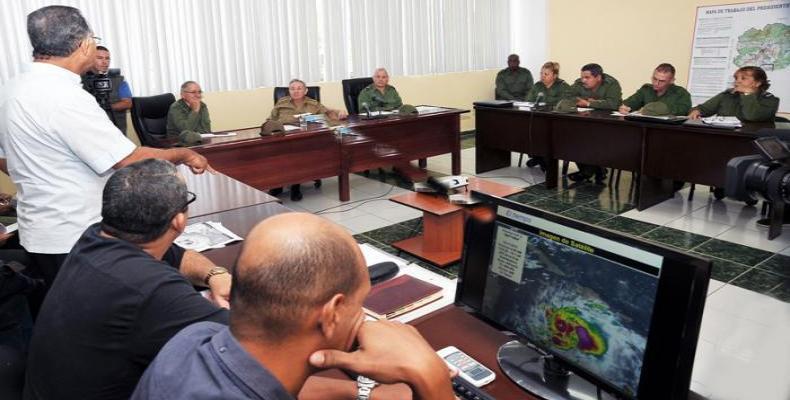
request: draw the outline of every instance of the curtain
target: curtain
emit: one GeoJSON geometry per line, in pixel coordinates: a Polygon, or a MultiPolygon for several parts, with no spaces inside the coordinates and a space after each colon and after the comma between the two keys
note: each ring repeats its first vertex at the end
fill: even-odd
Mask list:
{"type": "Polygon", "coordinates": [[[510,0],[215,0],[3,0],[0,5],[0,85],[22,70],[31,60],[31,49],[26,31],[26,14],[48,4],[70,5],[80,9],[94,32],[111,51],[111,68],[121,68],[135,95],[149,95],[175,91],[185,80],[196,80],[208,91],[243,90],[264,86],[281,86],[298,77],[308,82],[334,81],[354,77],[369,76],[376,67],[385,66],[393,76],[469,71],[504,67],[507,54],[512,50],[510,0]]]}

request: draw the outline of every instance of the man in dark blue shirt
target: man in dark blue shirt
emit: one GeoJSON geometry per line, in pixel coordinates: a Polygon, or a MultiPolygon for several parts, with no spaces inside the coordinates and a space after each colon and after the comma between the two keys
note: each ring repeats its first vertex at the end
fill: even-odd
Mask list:
{"type": "MultiPolygon", "coordinates": [[[[362,304],[371,287],[365,261],[354,239],[342,228],[313,214],[287,213],[271,217],[258,224],[248,235],[235,269],[231,301],[230,328],[209,322],[196,323],[177,334],[162,350],[140,380],[132,399],[291,399],[302,393],[307,377],[320,369],[337,367],[388,383],[404,382],[418,399],[455,400],[446,365],[412,326],[391,322],[365,322],[362,304]]],[[[370,379],[358,380],[357,399],[369,399],[372,392],[380,395],[370,379]]],[[[323,398],[334,397],[329,392],[323,398]]]]}
{"type": "Polygon", "coordinates": [[[105,184],[102,201],[102,221],[88,228],[68,255],[43,304],[37,319],[31,344],[26,377],[25,399],[77,398],[82,399],[127,399],[149,363],[168,340],[186,326],[199,321],[228,322],[227,308],[231,282],[231,275],[198,253],[184,250],[171,243],[186,227],[188,204],[195,199],[172,163],[162,160],[148,159],[118,170],[105,184]],[[193,285],[211,287],[213,304],[197,292],[193,285]]]}

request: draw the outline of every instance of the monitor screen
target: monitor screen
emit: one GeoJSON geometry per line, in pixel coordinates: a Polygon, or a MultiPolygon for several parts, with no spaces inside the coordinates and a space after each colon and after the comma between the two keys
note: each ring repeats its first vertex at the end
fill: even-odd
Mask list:
{"type": "Polygon", "coordinates": [[[481,207],[467,223],[455,304],[498,328],[516,334],[519,341],[502,344],[497,353],[497,360],[504,374],[526,390],[547,398],[601,398],[601,389],[617,398],[664,399],[688,397],[694,358],[711,270],[710,261],[657,244],[500,198],[473,191],[473,196],[481,200],[481,207]]]}
{"type": "Polygon", "coordinates": [[[581,368],[624,393],[634,395],[638,388],[658,284],[662,257],[657,255],[535,216],[501,207],[497,211],[487,278],[482,305],[482,314],[495,322],[512,330],[540,348],[581,368]]]}

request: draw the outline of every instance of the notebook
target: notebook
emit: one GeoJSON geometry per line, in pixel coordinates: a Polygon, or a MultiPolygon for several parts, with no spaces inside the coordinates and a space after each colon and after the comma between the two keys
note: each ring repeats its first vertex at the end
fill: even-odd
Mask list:
{"type": "Polygon", "coordinates": [[[409,275],[402,275],[398,277],[373,286],[363,305],[365,312],[376,319],[392,319],[410,311],[442,298],[442,288],[409,275]]]}

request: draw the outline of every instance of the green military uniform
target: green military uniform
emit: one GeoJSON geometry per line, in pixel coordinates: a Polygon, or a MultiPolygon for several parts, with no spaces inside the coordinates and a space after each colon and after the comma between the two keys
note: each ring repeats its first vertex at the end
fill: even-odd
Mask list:
{"type": "Polygon", "coordinates": [[[309,97],[305,97],[304,102],[301,106],[297,107],[290,96],[284,96],[277,101],[271,112],[270,119],[276,121],[286,124],[291,124],[298,123],[298,119],[294,115],[307,113],[312,114],[326,114],[329,110],[319,102],[309,97]]]}
{"type": "Polygon", "coordinates": [[[638,91],[623,101],[623,104],[631,108],[632,111],[637,111],[648,103],[655,102],[660,102],[666,104],[671,115],[679,115],[684,116],[688,114],[691,107],[691,98],[689,92],[682,87],[674,85],[670,85],[662,96],[657,95],[651,84],[644,84],[638,91]]]}
{"type": "Polygon", "coordinates": [[[533,86],[533,78],[530,71],[525,68],[519,67],[515,72],[507,68],[499,71],[496,77],[495,99],[499,100],[511,100],[524,101],[528,93],[533,86]]]}
{"type": "Polygon", "coordinates": [[[759,122],[762,121],[773,121],[778,109],[779,99],[768,92],[764,92],[747,95],[739,93],[734,93],[730,90],[726,90],[694,108],[700,111],[702,116],[705,117],[716,114],[722,116],[734,116],[743,121],[759,122]]]}
{"type": "Polygon", "coordinates": [[[571,87],[563,79],[556,79],[552,86],[547,88],[542,81],[538,81],[529,91],[526,97],[526,101],[531,102],[535,102],[539,93],[544,93],[542,102],[545,102],[547,106],[555,106],[561,99],[569,97],[571,87]]]}
{"type": "Polygon", "coordinates": [[[383,95],[373,84],[366,86],[359,94],[358,99],[358,109],[360,113],[364,112],[365,110],[362,103],[367,103],[371,111],[389,111],[397,109],[403,105],[402,101],[397,91],[393,86],[387,85],[384,90],[383,95]]]}
{"type": "Polygon", "coordinates": [[[604,73],[602,82],[596,90],[590,90],[585,88],[582,83],[581,78],[577,79],[571,87],[570,95],[567,97],[576,97],[586,99],[590,98],[595,99],[590,102],[590,107],[595,109],[612,110],[617,110],[622,103],[622,92],[620,84],[616,79],[609,75],[604,73]]]}
{"type": "Polygon", "coordinates": [[[177,136],[183,131],[187,130],[202,133],[207,133],[211,132],[211,124],[207,107],[205,103],[201,102],[200,111],[196,114],[182,98],[171,105],[168,112],[166,130],[168,136],[177,136]]]}

